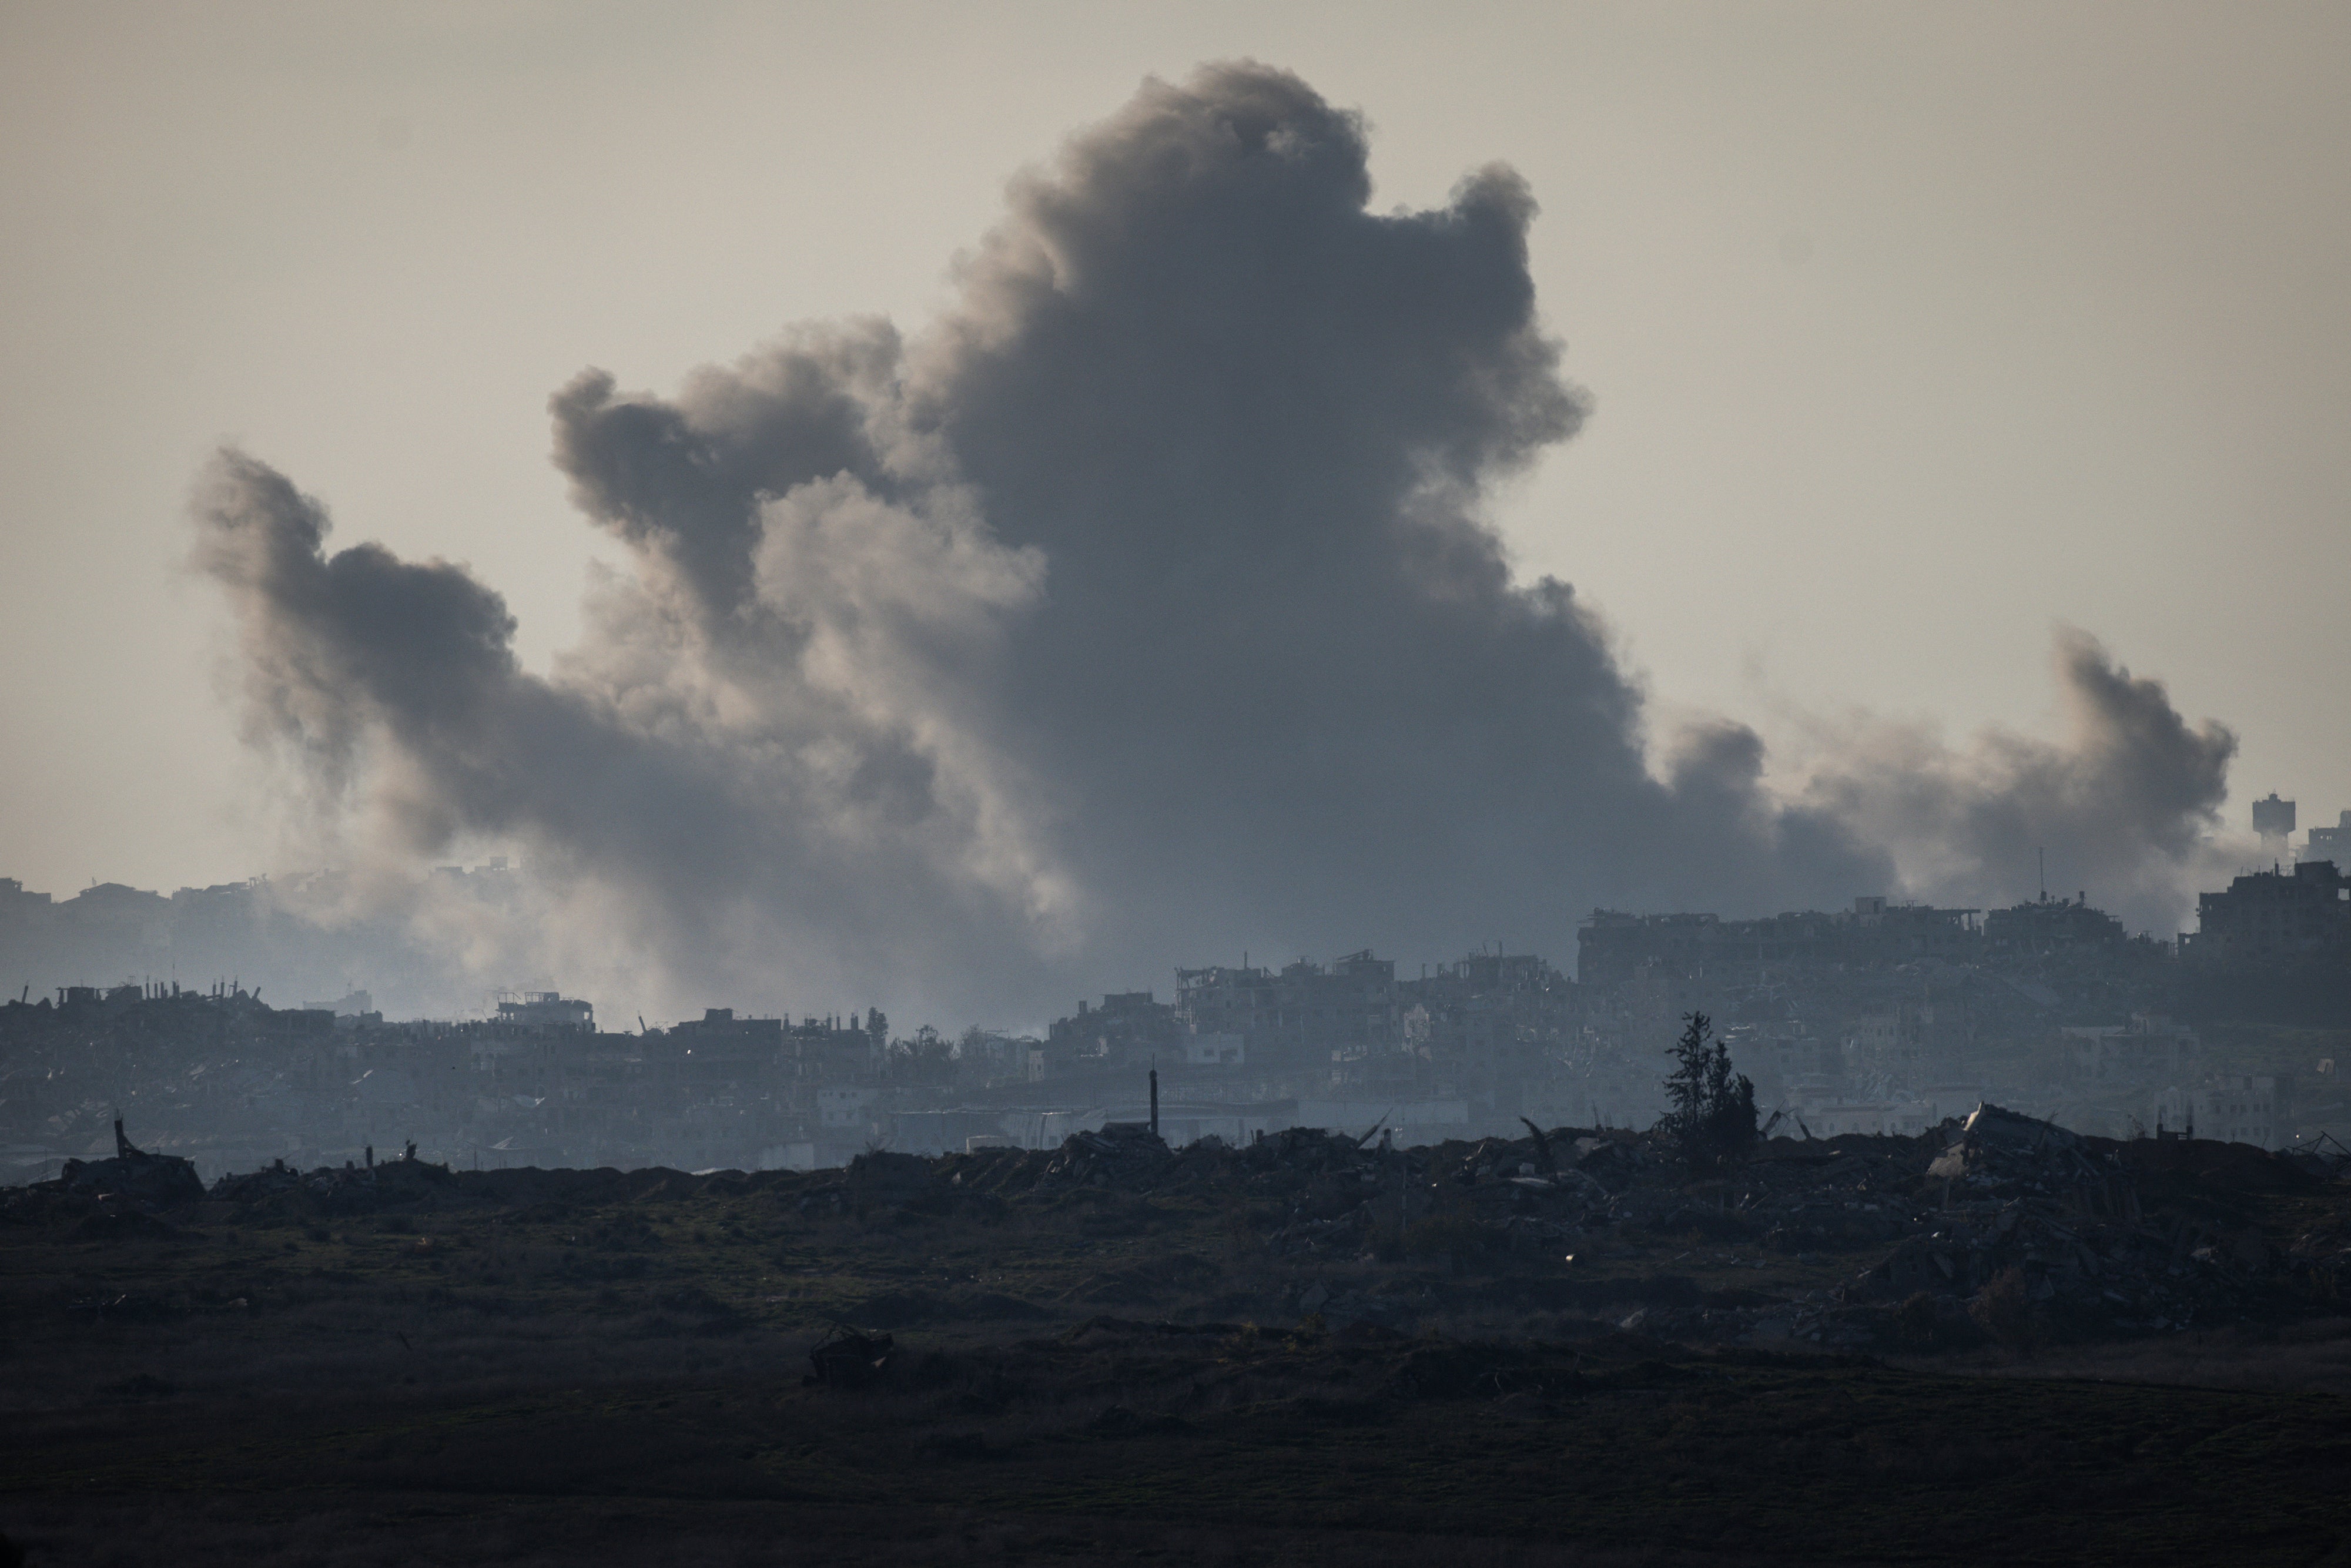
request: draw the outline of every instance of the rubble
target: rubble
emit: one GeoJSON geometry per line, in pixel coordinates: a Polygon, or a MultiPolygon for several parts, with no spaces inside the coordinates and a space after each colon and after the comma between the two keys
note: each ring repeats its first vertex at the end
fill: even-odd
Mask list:
{"type": "Polygon", "coordinates": [[[2084,1140],[2066,1129],[1989,1104],[1981,1104],[1964,1120],[1959,1138],[1928,1166],[1928,1176],[1946,1180],[1970,1179],[1976,1186],[1996,1185],[2005,1180],[2042,1181],[2052,1174],[2052,1162],[2081,1176],[2095,1175],[2095,1166],[2083,1153],[2084,1140]]]}
{"type": "MultiPolygon", "coordinates": [[[[1904,1302],[1912,1321],[1889,1334],[1897,1343],[1930,1315],[1947,1323],[1952,1314],[1940,1301],[1964,1301],[1970,1320],[1987,1335],[2012,1345],[2210,1325],[2270,1312],[2290,1284],[2241,1195],[2318,1186],[2289,1160],[2242,1146],[2148,1140],[2125,1144],[2088,1138],[1990,1105],[1970,1116],[1926,1173],[1937,1206],[1925,1233],[1909,1237],[1842,1291],[1848,1304],[1904,1302]]],[[[1849,1320],[1819,1331],[1831,1343],[1890,1337],[1882,1328],[1864,1333],[1849,1320]]]]}
{"type": "Polygon", "coordinates": [[[1112,1123],[1098,1132],[1080,1132],[1069,1137],[1043,1171],[1043,1179],[1127,1186],[1161,1169],[1171,1155],[1167,1145],[1147,1124],[1112,1123]]]}
{"type": "Polygon", "coordinates": [[[808,1353],[812,1371],[803,1379],[804,1385],[852,1388],[864,1387],[877,1379],[885,1371],[894,1348],[893,1337],[886,1333],[868,1335],[838,1324],[808,1353]]]}
{"type": "Polygon", "coordinates": [[[127,1137],[120,1116],[112,1123],[117,1150],[116,1156],[93,1162],[68,1159],[56,1181],[62,1191],[94,1197],[110,1194],[159,1208],[175,1207],[202,1199],[205,1190],[192,1161],[181,1157],[152,1154],[135,1147],[127,1137]]]}
{"type": "MultiPolygon", "coordinates": [[[[1086,1238],[1147,1238],[1204,1215],[1270,1267],[1246,1286],[1221,1280],[1228,1270],[1178,1246],[1116,1260],[1051,1301],[1144,1305],[1197,1293],[1198,1311],[1223,1317],[1278,1311],[1319,1332],[1413,1334],[1443,1312],[1568,1314],[1661,1340],[1839,1350],[1929,1351],[1991,1341],[2020,1347],[2338,1311],[2351,1276],[2351,1184],[2326,1156],[2181,1139],[2102,1140],[1983,1103],[1919,1136],[1774,1137],[1723,1169],[1693,1170],[1660,1134],[1565,1126],[1401,1149],[1378,1134],[1290,1128],[1233,1145],[1211,1138],[1174,1149],[1142,1123],[1077,1133],[1049,1152],[986,1147],[936,1157],[869,1151],[841,1170],[812,1173],[515,1170],[460,1172],[413,1158],[299,1171],[282,1162],[219,1179],[183,1225],[256,1210],[313,1223],[334,1216],[496,1203],[547,1211],[620,1201],[765,1195],[797,1214],[877,1223],[994,1221],[1021,1204],[1073,1211],[1086,1238]]],[[[8,1199],[0,1218],[48,1225],[82,1240],[171,1237],[157,1192],[185,1207],[194,1176],[186,1162],[142,1154],[123,1139],[120,1155],[8,1199]]],[[[885,1329],[941,1318],[995,1321],[1048,1314],[1052,1305],[980,1290],[904,1285],[847,1305],[871,1365],[887,1355],[885,1329]]],[[[856,1377],[845,1350],[820,1348],[823,1381],[856,1377]]]]}
{"type": "MultiPolygon", "coordinates": [[[[1295,1263],[1402,1260],[1492,1276],[1471,1299],[1604,1314],[1631,1332],[1680,1339],[1886,1350],[1947,1348],[1991,1340],[2017,1345],[2200,1327],[2277,1312],[2293,1293],[2339,1291],[2351,1281],[2351,1221],[2312,1229],[2283,1253],[2265,1242],[2242,1195],[2324,1187],[2304,1161],[2234,1146],[2176,1140],[2115,1143],[1989,1104],[1917,1137],[1851,1134],[1827,1140],[1774,1138],[1741,1166],[1700,1181],[1653,1134],[1562,1128],[1406,1150],[1366,1145],[1346,1134],[1292,1129],[1238,1148],[1168,1149],[1147,1135],[1078,1134],[1048,1156],[1000,1150],[941,1161],[954,1183],[1009,1192],[1064,1186],[1117,1189],[1145,1197],[1233,1186],[1272,1211],[1261,1239],[1269,1254],[1295,1263]],[[1633,1279],[1578,1277],[1574,1258],[1642,1257],[1662,1243],[1711,1269],[1773,1269],[1773,1256],[1804,1266],[1862,1252],[1869,1260],[1843,1284],[1789,1295],[1699,1285],[1665,1270],[1633,1279]]],[[[1364,1284],[1315,1279],[1291,1288],[1282,1302],[1302,1319],[1408,1330],[1416,1302],[1364,1284]]]]}
{"type": "MultiPolygon", "coordinates": [[[[332,1216],[365,1214],[391,1208],[428,1207],[462,1200],[457,1176],[446,1166],[414,1159],[412,1147],[408,1157],[369,1166],[319,1166],[305,1173],[287,1166],[281,1159],[250,1173],[226,1174],[216,1179],[207,1195],[212,1201],[246,1207],[268,1206],[332,1216]]],[[[522,1173],[476,1173],[501,1177],[522,1173]]]]}

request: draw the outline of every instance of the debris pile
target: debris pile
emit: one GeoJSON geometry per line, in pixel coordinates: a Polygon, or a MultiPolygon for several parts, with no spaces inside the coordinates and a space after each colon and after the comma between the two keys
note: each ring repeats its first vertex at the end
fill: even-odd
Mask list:
{"type": "MultiPolygon", "coordinates": [[[[1746,1163],[1700,1178],[1654,1134],[1564,1128],[1402,1151],[1343,1134],[1293,1129],[1238,1148],[1197,1145],[1176,1152],[1125,1130],[1075,1135],[1049,1155],[1004,1151],[946,1159],[954,1183],[1010,1193],[1063,1184],[1157,1196],[1235,1187],[1262,1214],[1265,1249],[1291,1264],[1395,1262],[1489,1277],[1487,1285],[1450,1287],[1449,1296],[1602,1313],[1624,1329],[1660,1337],[1872,1349],[1937,1349],[1991,1340],[2014,1345],[2179,1329],[2275,1314],[2294,1296],[2351,1287],[2351,1220],[2312,1228],[2287,1251],[2267,1241],[2247,1196],[2327,1187],[2300,1162],[2231,1145],[2095,1140],[1993,1105],[1920,1135],[1770,1140],[1746,1163]],[[1775,1292],[1695,1281],[1689,1274],[1830,1265],[1859,1253],[1865,1265],[1843,1286],[1775,1292]],[[1616,1264],[1656,1260],[1635,1278],[1616,1264]]],[[[1364,1281],[1315,1280],[1290,1286],[1281,1301],[1301,1317],[1409,1328],[1408,1298],[1364,1281]]]]}
{"type": "Polygon", "coordinates": [[[804,1385],[826,1385],[841,1388],[860,1388],[875,1381],[885,1371],[894,1348],[893,1336],[886,1333],[868,1335],[844,1326],[836,1326],[808,1353],[812,1370],[803,1380],[804,1385]]]}
{"type": "Polygon", "coordinates": [[[1147,1124],[1134,1123],[1112,1123],[1098,1132],[1081,1131],[1068,1137],[1041,1172],[1041,1180],[1131,1187],[1161,1175],[1171,1157],[1168,1146],[1147,1124]]]}
{"type": "Polygon", "coordinates": [[[1982,1333],[2011,1345],[2212,1324],[2265,1312],[2280,1296],[2280,1260],[2242,1203],[2245,1193],[2316,1185],[2288,1161],[2245,1148],[2233,1181],[2199,1177],[2172,1149],[2195,1156],[2199,1146],[2182,1142],[2119,1144],[2081,1137],[2049,1124],[1985,1104],[1974,1112],[1925,1173],[1929,1229],[1907,1239],[1843,1290],[1844,1301],[1856,1306],[1900,1302],[1908,1318],[1891,1323],[1826,1313],[1818,1336],[1829,1343],[1915,1340],[1928,1319],[1949,1324],[1950,1301],[1966,1301],[1968,1317],[1982,1333]]]}
{"type": "Polygon", "coordinates": [[[152,1154],[135,1147],[125,1134],[122,1119],[118,1115],[112,1123],[117,1150],[115,1157],[90,1162],[70,1159],[65,1161],[56,1183],[61,1191],[91,1197],[114,1197],[155,1208],[170,1207],[200,1200],[205,1190],[192,1161],[177,1156],[152,1154]]]}
{"type": "MultiPolygon", "coordinates": [[[[992,1221],[1020,1205],[1067,1215],[1080,1237],[1137,1242],[1050,1300],[907,1281],[847,1308],[864,1330],[834,1337],[811,1358],[820,1382],[859,1377],[846,1358],[875,1344],[868,1370],[889,1351],[874,1332],[942,1317],[1012,1321],[1079,1301],[1227,1318],[1284,1312],[1318,1331],[1414,1333],[1443,1313],[1555,1314],[1663,1340],[1865,1350],[1938,1350],[1990,1341],[2018,1346],[2339,1312],[2351,1285],[2351,1187],[2331,1162],[2203,1140],[2097,1140],[1991,1104],[1921,1135],[1771,1139],[1735,1165],[1697,1170],[1656,1134],[1565,1127],[1402,1149],[1385,1136],[1292,1128],[1234,1146],[1212,1138],[1173,1150],[1144,1124],[1113,1124],[1040,1151],[988,1147],[933,1158],[875,1150],[840,1170],[811,1172],[453,1171],[413,1159],[300,1171],[283,1163],[220,1179],[182,1226],[246,1209],[307,1218],[486,1203],[535,1208],[761,1195],[789,1212],[883,1226],[992,1221]]],[[[0,1220],[45,1224],[87,1239],[171,1235],[155,1216],[196,1185],[189,1162],[145,1155],[121,1139],[120,1154],[0,1204],[0,1220]]]]}
{"type": "Polygon", "coordinates": [[[387,1208],[427,1207],[458,1199],[459,1177],[445,1166],[414,1159],[413,1145],[405,1158],[365,1166],[319,1166],[304,1173],[289,1166],[281,1159],[251,1173],[225,1174],[214,1182],[208,1195],[214,1202],[339,1216],[370,1213],[387,1208]]]}
{"type": "MultiPolygon", "coordinates": [[[[942,1180],[933,1160],[922,1156],[884,1151],[871,1151],[856,1156],[846,1168],[836,1172],[820,1172],[799,1190],[794,1203],[798,1212],[866,1215],[900,1209],[941,1218],[975,1212],[974,1195],[958,1190],[958,1183],[942,1180]]],[[[982,1198],[976,1207],[982,1208],[1000,1207],[1000,1199],[982,1198]]]]}
{"type": "Polygon", "coordinates": [[[2287,1251],[2284,1264],[2298,1287],[2309,1299],[2339,1304],[2351,1301],[2351,1215],[2339,1211],[2297,1236],[2287,1251]]]}

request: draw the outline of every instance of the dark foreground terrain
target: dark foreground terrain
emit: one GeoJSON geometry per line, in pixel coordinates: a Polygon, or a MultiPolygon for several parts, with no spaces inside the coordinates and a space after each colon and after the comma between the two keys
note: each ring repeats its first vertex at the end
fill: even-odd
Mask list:
{"type": "Polygon", "coordinates": [[[1078,1138],[1060,1153],[868,1157],[847,1173],[449,1172],[426,1165],[229,1178],[208,1193],[133,1157],[0,1197],[0,1525],[33,1563],[1126,1563],[2351,1562],[2351,1322],[2343,1316],[2351,1190],[2327,1168],[2217,1144],[2105,1144],[1990,1121],[1970,1134],[1769,1145],[1758,1160],[1700,1178],[1641,1138],[1573,1133],[1395,1153],[1316,1133],[1171,1155],[1144,1137],[1078,1138]]]}

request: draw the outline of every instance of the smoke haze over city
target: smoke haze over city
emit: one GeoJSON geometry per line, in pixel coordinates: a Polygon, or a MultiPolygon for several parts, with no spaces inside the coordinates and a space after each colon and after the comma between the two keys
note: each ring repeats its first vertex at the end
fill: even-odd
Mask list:
{"type": "Polygon", "coordinates": [[[1144,90],[1012,187],[1008,213],[958,267],[958,306],[912,339],[878,319],[804,325],[661,396],[587,370],[554,393],[555,455],[581,513],[631,552],[590,597],[582,641],[545,677],[523,669],[497,588],[457,566],[329,539],[329,507],[253,453],[224,451],[198,487],[196,558],[236,613],[248,736],[292,775],[319,862],[386,872],[485,842],[517,851],[538,875],[544,916],[475,947],[511,973],[656,971],[640,993],[673,1002],[782,972],[789,995],[877,996],[1019,1017],[1092,977],[1145,980],[1176,961],[1357,947],[1440,955],[1498,936],[1557,952],[1592,906],[1757,912],[1842,905],[1860,892],[1976,904],[2023,894],[2044,846],[2135,929],[2175,930],[2206,875],[2235,740],[2076,630],[2056,632],[2053,667],[2071,726],[2054,743],[1996,730],[1963,747],[1861,715],[1815,722],[1793,787],[1771,787],[1762,739],[1727,719],[1658,727],[1597,606],[1565,580],[1517,576],[1486,511],[1494,488],[1577,432],[1593,402],[1537,308],[1526,250],[1537,194],[1504,164],[1468,172],[1441,209],[1371,211],[1365,123],[1280,69],[1229,63],[1144,90]]]}
{"type": "Polygon", "coordinates": [[[2351,1402],[2351,727],[2342,720],[2351,484],[2351,10],[2286,0],[2215,6],[1472,0],[1466,5],[670,1],[0,5],[0,1563],[1315,1563],[2335,1562],[2351,1529],[2338,1464],[2351,1402]]]}

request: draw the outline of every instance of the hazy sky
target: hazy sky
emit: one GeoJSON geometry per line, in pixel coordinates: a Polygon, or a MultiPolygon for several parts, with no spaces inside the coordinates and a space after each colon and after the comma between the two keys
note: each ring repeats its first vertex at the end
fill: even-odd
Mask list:
{"type": "Polygon", "coordinates": [[[1503,160],[1532,184],[1538,298],[1593,408],[1586,428],[1506,496],[1499,517],[1524,570],[1565,577],[1606,616],[1666,716],[1716,710],[1776,735],[1854,706],[1970,729],[2052,725],[2051,628],[2074,624],[2243,737],[2229,818],[2272,788],[2301,800],[2305,824],[2350,805],[2351,444],[2339,433],[2351,376],[2351,12],[2338,6],[1434,5],[8,5],[0,10],[0,469],[8,568],[0,625],[0,873],[64,894],[95,878],[170,888],[263,870],[271,841],[222,688],[225,618],[215,592],[186,573],[188,487],[223,439],[283,468],[335,508],[337,539],[466,562],[508,598],[534,668],[575,640],[590,562],[619,549],[581,525],[549,460],[548,395],[589,364],[656,392],[800,319],[877,312],[914,329],[946,303],[953,259],[1000,214],[1006,179],[1158,76],[1238,56],[1285,66],[1370,119],[1377,204],[1437,205],[1468,170],[1503,160]]]}

